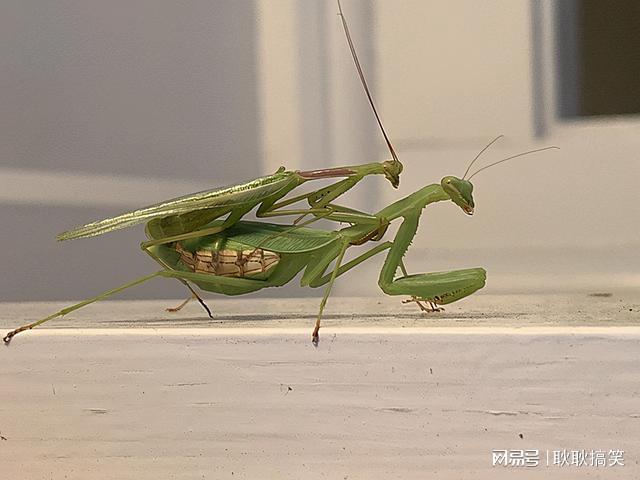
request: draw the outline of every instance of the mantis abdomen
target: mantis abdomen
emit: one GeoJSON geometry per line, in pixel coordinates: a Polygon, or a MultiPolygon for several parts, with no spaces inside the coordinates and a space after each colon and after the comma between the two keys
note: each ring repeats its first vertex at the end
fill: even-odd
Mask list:
{"type": "Polygon", "coordinates": [[[242,250],[228,249],[218,250],[214,248],[203,248],[192,252],[185,249],[180,243],[176,242],[174,247],[180,256],[180,262],[193,272],[225,277],[234,277],[243,278],[250,277],[264,273],[276,266],[280,260],[280,254],[259,248],[242,250]]]}

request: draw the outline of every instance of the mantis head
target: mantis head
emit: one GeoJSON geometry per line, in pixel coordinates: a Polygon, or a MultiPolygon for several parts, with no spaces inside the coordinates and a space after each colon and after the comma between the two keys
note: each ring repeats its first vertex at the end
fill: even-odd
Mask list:
{"type": "Polygon", "coordinates": [[[475,206],[472,194],[473,186],[468,180],[460,179],[454,176],[446,176],[441,181],[441,185],[443,189],[449,196],[453,202],[457,205],[468,215],[473,215],[475,206]]]}
{"type": "Polygon", "coordinates": [[[383,163],[384,167],[384,174],[387,180],[389,180],[394,188],[398,188],[400,179],[400,175],[403,169],[402,163],[399,160],[395,159],[390,161],[386,161],[383,163]]]}

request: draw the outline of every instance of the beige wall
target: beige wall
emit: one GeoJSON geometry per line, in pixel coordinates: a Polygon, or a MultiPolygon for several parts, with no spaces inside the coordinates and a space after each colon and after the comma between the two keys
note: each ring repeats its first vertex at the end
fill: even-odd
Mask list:
{"type": "MultiPolygon", "coordinates": [[[[7,272],[0,284],[4,299],[82,298],[150,271],[155,266],[137,250],[141,229],[65,244],[55,244],[53,235],[68,227],[179,194],[267,173],[280,166],[306,168],[366,162],[388,158],[353,68],[333,2],[281,0],[194,2],[189,9],[169,2],[53,3],[9,1],[1,21],[3,110],[0,114],[0,164],[1,260],[7,272]]],[[[475,154],[496,134],[506,137],[482,157],[480,164],[543,145],[559,145],[561,150],[524,158],[474,177],[477,214],[471,219],[450,204],[428,207],[407,259],[412,273],[484,265],[489,272],[488,291],[637,288],[640,205],[638,201],[640,122],[634,117],[578,122],[559,121],[554,114],[556,102],[552,2],[496,1],[343,0],[346,15],[384,122],[406,166],[399,192],[380,179],[368,179],[343,201],[371,211],[447,174],[461,174],[475,154]]],[[[338,293],[379,293],[375,284],[381,259],[371,261],[338,284],[338,293]]],[[[181,286],[161,281],[128,293],[128,298],[181,296],[181,286]]],[[[293,287],[264,294],[318,294],[293,287]]]]}
{"type": "MultiPolygon", "coordinates": [[[[489,272],[488,291],[634,288],[640,286],[640,262],[636,253],[640,245],[640,204],[637,189],[640,171],[637,153],[640,146],[640,119],[632,117],[570,122],[556,118],[556,73],[552,2],[506,1],[424,1],[418,0],[361,2],[345,0],[343,4],[354,38],[375,93],[384,122],[406,166],[400,191],[393,191],[383,181],[368,180],[377,191],[368,197],[369,211],[449,174],[461,175],[472,158],[490,140],[501,133],[506,137],[482,156],[478,166],[534,148],[555,144],[562,149],[519,159],[474,177],[477,214],[470,219],[451,204],[428,207],[408,257],[413,272],[485,265],[489,272]]],[[[332,35],[329,75],[334,81],[329,100],[331,109],[366,107],[338,22],[334,19],[335,7],[328,7],[319,20],[332,35]]],[[[367,161],[389,157],[371,116],[361,114],[358,128],[368,132],[368,140],[377,143],[378,150],[357,152],[358,143],[336,148],[331,163],[367,161]]],[[[338,288],[343,294],[374,293],[380,258],[362,267],[361,282],[343,281],[338,288]]],[[[327,127],[335,139],[353,130],[355,122],[345,113],[327,127]]],[[[294,89],[287,98],[292,106],[304,101],[294,89]]],[[[264,130],[265,142],[276,144],[277,132],[264,130]]],[[[298,60],[301,72],[317,59],[298,60]]],[[[272,54],[268,59],[272,66],[280,57],[272,54]]],[[[275,2],[293,7],[297,2],[275,2]]],[[[296,41],[305,42],[305,32],[296,41]]]]}
{"type": "MultiPolygon", "coordinates": [[[[482,174],[475,178],[479,208],[474,224],[485,224],[473,231],[473,245],[594,246],[621,244],[639,241],[639,230],[634,224],[640,215],[636,183],[640,178],[640,166],[635,153],[640,145],[640,122],[638,118],[593,120],[571,123],[560,121],[549,113],[545,135],[535,138],[534,133],[532,55],[530,2],[496,1],[483,2],[481,10],[474,1],[437,2],[405,1],[394,4],[378,1],[378,61],[380,76],[380,96],[386,119],[401,150],[405,143],[408,155],[425,158],[407,163],[408,171],[419,171],[435,179],[444,174],[462,172],[467,163],[487,140],[501,133],[507,137],[483,156],[479,165],[541,145],[558,145],[562,150],[520,159],[482,174]]],[[[552,83],[545,101],[555,103],[552,83]]],[[[547,58],[545,68],[553,72],[553,58],[547,58]]],[[[543,37],[535,41],[550,42],[551,38],[543,37]]],[[[409,184],[416,175],[406,175],[409,184]]],[[[545,32],[550,35],[552,30],[547,24],[545,32]]]]}

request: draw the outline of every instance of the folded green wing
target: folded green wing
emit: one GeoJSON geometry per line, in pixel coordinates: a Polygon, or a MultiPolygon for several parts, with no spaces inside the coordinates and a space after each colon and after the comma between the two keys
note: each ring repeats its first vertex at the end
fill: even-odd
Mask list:
{"type": "Polygon", "coordinates": [[[226,240],[240,247],[248,246],[261,248],[280,253],[301,253],[315,250],[336,241],[337,237],[334,232],[302,227],[293,227],[289,225],[281,225],[261,222],[241,221],[225,232],[226,240]]]}
{"type": "Polygon", "coordinates": [[[82,226],[62,233],[57,236],[57,240],[66,240],[94,236],[146,222],[154,219],[183,214],[195,211],[223,207],[221,215],[236,207],[252,208],[260,203],[270,196],[292,185],[295,173],[288,171],[279,171],[271,175],[259,178],[246,182],[191,194],[166,201],[82,226]]]}

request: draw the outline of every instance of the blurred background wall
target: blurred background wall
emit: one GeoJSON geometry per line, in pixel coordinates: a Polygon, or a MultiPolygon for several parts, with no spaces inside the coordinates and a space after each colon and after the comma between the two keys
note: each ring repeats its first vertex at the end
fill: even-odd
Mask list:
{"type": "MultiPolygon", "coordinates": [[[[71,227],[175,196],[270,173],[282,164],[292,169],[370,162],[389,158],[355,73],[333,1],[243,0],[177,2],[142,0],[128,2],[5,0],[0,17],[0,260],[0,300],[81,299],[125,282],[157,268],[137,247],[144,235],[141,227],[90,239],[57,244],[55,234],[71,227]]],[[[448,174],[462,175],[469,161],[492,138],[502,133],[506,137],[482,156],[478,166],[533,148],[555,144],[562,149],[515,160],[475,176],[476,216],[468,217],[449,202],[428,207],[406,261],[412,273],[483,265],[490,272],[486,292],[608,290],[640,286],[639,235],[640,121],[637,43],[640,14],[635,2],[495,0],[488,1],[344,0],[343,4],[359,54],[385,124],[405,165],[400,190],[394,191],[382,178],[367,179],[342,202],[372,211],[448,174]]],[[[369,262],[335,285],[340,294],[374,294],[381,257],[369,262]]],[[[120,298],[182,297],[183,286],[166,280],[158,280],[122,294],[120,298]]],[[[261,295],[311,295],[321,293],[295,286],[264,291],[261,295]]]]}

